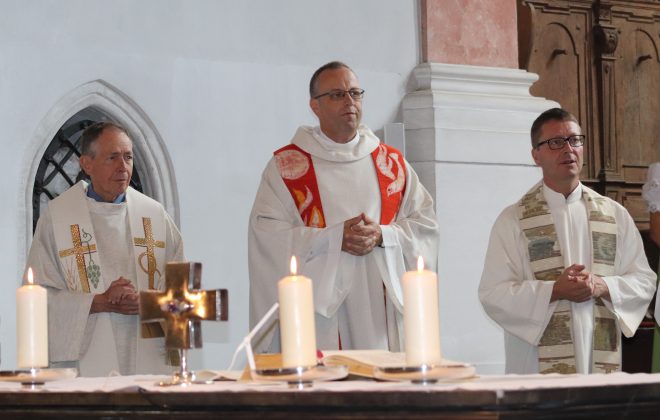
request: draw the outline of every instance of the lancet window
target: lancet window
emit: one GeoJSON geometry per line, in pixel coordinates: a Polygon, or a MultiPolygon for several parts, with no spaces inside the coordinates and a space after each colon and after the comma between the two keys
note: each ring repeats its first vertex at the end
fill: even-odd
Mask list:
{"type": "MultiPolygon", "coordinates": [[[[80,141],[82,133],[87,126],[99,121],[108,121],[113,120],[104,113],[92,107],[88,107],[77,113],[67,120],[57,132],[46,149],[40,161],[35,179],[33,191],[33,232],[36,227],[41,212],[49,202],[86,176],[80,169],[79,163],[80,151],[80,141]]],[[[142,193],[143,190],[139,175],[139,162],[135,159],[131,182],[131,186],[142,193]]]]}

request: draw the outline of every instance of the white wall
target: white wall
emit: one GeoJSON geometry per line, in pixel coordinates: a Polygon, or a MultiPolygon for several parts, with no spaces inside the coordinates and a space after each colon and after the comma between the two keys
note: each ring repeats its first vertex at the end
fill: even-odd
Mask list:
{"type": "Polygon", "coordinates": [[[180,220],[188,259],[204,263],[203,286],[230,289],[230,323],[204,323],[204,349],[192,351],[193,367],[225,368],[238,342],[247,331],[248,287],[246,244],[247,219],[262,169],[273,150],[287,143],[298,125],[316,122],[308,106],[307,82],[313,71],[327,61],[339,59],[354,67],[366,92],[363,121],[377,131],[389,122],[400,121],[400,103],[411,71],[419,61],[418,8],[416,0],[279,0],[275,1],[197,0],[58,0],[48,1],[0,0],[0,144],[3,148],[0,161],[5,177],[1,182],[0,233],[0,344],[2,348],[2,369],[15,368],[15,292],[23,272],[26,250],[20,236],[25,232],[24,194],[16,182],[27,177],[30,145],[40,122],[60,99],[77,87],[99,78],[119,89],[136,103],[152,121],[169,151],[179,194],[180,220]]]}

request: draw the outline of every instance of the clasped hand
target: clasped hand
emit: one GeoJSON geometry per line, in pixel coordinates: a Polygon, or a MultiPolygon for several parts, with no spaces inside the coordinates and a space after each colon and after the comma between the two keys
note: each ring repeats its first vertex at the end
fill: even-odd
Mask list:
{"type": "Polygon", "coordinates": [[[130,315],[138,314],[139,310],[139,296],[137,291],[130,280],[121,277],[111,283],[110,287],[103,293],[95,296],[92,304],[91,313],[102,312],[112,312],[130,315]]]}
{"type": "Polygon", "coordinates": [[[371,252],[374,248],[382,243],[382,232],[379,224],[372,220],[363,213],[355,217],[344,222],[344,226],[342,244],[342,250],[350,254],[357,256],[362,256],[371,252]]]}
{"type": "Polygon", "coordinates": [[[586,270],[584,265],[578,264],[573,264],[564,270],[554,284],[552,293],[551,302],[557,300],[563,299],[575,302],[582,302],[601,297],[605,299],[609,300],[609,290],[602,278],[586,270]]]}

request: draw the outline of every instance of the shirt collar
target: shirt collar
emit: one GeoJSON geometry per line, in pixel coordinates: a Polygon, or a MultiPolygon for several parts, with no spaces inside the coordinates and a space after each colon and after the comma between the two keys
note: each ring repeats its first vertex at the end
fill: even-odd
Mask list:
{"type": "MultiPolygon", "coordinates": [[[[87,193],[87,197],[91,198],[98,202],[104,202],[104,199],[94,190],[91,181],[88,186],[87,193]]],[[[116,199],[111,203],[115,204],[119,204],[124,202],[126,198],[126,194],[125,192],[116,197],[116,199]]]]}
{"type": "Polygon", "coordinates": [[[582,197],[582,184],[578,182],[578,186],[566,197],[562,194],[555,191],[548,187],[547,185],[543,184],[543,194],[550,208],[555,207],[563,206],[579,201],[582,197]]]}
{"type": "Polygon", "coordinates": [[[343,143],[339,143],[334,141],[325,134],[320,128],[320,126],[316,126],[314,129],[314,133],[322,146],[327,150],[333,151],[346,150],[350,150],[354,148],[358,144],[360,136],[357,130],[354,137],[349,142],[343,143]]]}

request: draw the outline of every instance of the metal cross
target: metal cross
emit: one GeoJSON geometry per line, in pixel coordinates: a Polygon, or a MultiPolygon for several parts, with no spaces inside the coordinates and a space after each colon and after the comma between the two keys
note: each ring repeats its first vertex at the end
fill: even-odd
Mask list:
{"type": "Polygon", "coordinates": [[[208,290],[201,290],[201,272],[202,264],[194,262],[169,262],[166,266],[166,291],[140,291],[140,317],[143,324],[153,322],[165,322],[166,347],[172,349],[202,348],[201,325],[201,320],[227,321],[228,317],[228,294],[226,289],[208,290]]]}

